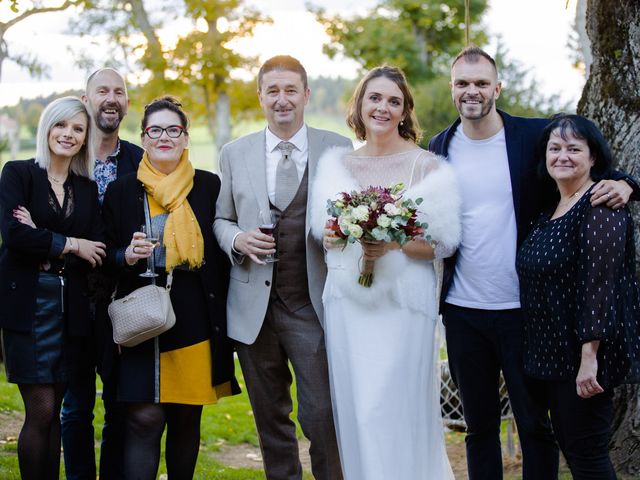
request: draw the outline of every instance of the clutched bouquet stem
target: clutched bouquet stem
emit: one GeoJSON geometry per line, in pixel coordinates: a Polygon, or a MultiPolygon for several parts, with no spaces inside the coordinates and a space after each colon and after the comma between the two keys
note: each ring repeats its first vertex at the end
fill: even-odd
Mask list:
{"type": "Polygon", "coordinates": [[[375,262],[375,260],[371,260],[362,258],[362,263],[360,269],[360,274],[358,280],[359,284],[365,287],[371,287],[373,280],[373,273],[375,262]]]}
{"type": "MultiPolygon", "coordinates": [[[[337,200],[327,200],[327,212],[330,216],[329,227],[345,244],[359,241],[396,242],[401,246],[414,239],[421,238],[425,240],[431,239],[426,233],[428,225],[417,220],[418,206],[422,201],[421,197],[415,200],[402,198],[405,188],[404,183],[397,183],[390,187],[370,186],[361,191],[342,192],[337,195],[337,200]]],[[[370,287],[373,283],[375,260],[362,258],[358,283],[364,287],[370,287]]]]}

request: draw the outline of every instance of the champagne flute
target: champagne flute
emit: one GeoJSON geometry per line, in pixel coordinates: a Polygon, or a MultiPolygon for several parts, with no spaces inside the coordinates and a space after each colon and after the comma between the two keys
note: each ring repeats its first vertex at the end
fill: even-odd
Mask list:
{"type": "MultiPolygon", "coordinates": [[[[140,231],[146,235],[145,240],[151,243],[153,249],[159,244],[159,238],[153,235],[151,230],[147,235],[146,226],[144,224],[140,226],[140,231]]],[[[147,268],[145,272],[138,275],[141,277],[145,277],[149,278],[159,276],[154,272],[153,272],[151,268],[154,254],[152,250],[150,257],[147,258],[147,268]]]]}
{"type": "MultiPolygon", "coordinates": [[[[261,233],[272,236],[276,227],[278,221],[278,217],[276,213],[272,210],[261,210],[259,213],[259,225],[258,227],[261,233]]],[[[273,254],[268,254],[263,257],[263,260],[267,263],[271,263],[279,261],[273,254]]]]}

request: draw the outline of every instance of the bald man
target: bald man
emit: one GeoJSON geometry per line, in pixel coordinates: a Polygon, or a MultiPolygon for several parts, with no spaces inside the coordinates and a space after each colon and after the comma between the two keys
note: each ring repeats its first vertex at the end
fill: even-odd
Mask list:
{"type": "MultiPolygon", "coordinates": [[[[100,374],[103,382],[103,401],[105,410],[100,459],[100,479],[116,479],[123,478],[124,409],[116,402],[113,376],[117,352],[113,343],[110,323],[107,312],[108,299],[113,286],[104,272],[95,272],[89,279],[93,297],[93,316],[86,324],[86,330],[83,337],[79,337],[72,348],[78,370],[71,378],[64,398],[61,416],[61,430],[67,479],[96,479],[94,444],[93,414],[96,394],[96,371],[100,374]]],[[[128,110],[129,102],[125,80],[119,72],[110,68],[102,68],[91,74],[87,80],[85,93],[82,98],[96,126],[93,138],[96,153],[95,174],[100,204],[103,199],[108,184],[117,178],[136,171],[143,152],[141,148],[119,138],[120,125],[128,110]]]]}

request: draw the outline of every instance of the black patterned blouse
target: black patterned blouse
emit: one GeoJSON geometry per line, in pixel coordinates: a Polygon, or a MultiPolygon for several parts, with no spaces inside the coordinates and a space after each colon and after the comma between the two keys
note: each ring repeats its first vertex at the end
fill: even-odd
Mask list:
{"type": "Polygon", "coordinates": [[[606,389],[622,383],[634,383],[640,381],[640,299],[635,270],[633,223],[627,208],[614,210],[604,207],[590,207],[590,188],[565,215],[552,220],[550,213],[542,216],[518,252],[517,269],[520,281],[521,303],[525,319],[525,371],[533,377],[550,380],[575,380],[579,368],[582,343],[600,339],[598,354],[598,382],[606,389]]]}

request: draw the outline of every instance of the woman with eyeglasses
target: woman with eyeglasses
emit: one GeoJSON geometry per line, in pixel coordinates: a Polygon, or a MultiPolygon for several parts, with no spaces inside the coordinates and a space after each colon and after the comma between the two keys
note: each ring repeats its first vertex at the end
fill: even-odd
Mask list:
{"type": "Polygon", "coordinates": [[[216,403],[219,398],[240,392],[234,374],[232,347],[226,335],[226,296],[229,266],[214,237],[211,226],[215,215],[215,205],[220,187],[220,179],[212,173],[194,169],[189,160],[188,145],[188,120],[180,104],[173,97],[162,97],[146,105],[142,121],[142,145],[145,151],[137,173],[122,177],[109,185],[102,205],[107,241],[107,260],[117,271],[117,299],[151,282],[149,277],[141,276],[147,269],[147,260],[152,257],[158,285],[165,285],[168,272],[173,271],[171,301],[176,317],[176,326],[159,336],[132,347],[122,347],[118,377],[118,400],[127,403],[127,420],[124,461],[126,478],[156,479],[159,462],[161,438],[166,425],[166,463],[169,478],[193,478],[200,443],[200,420],[203,405],[216,403]],[[148,204],[150,231],[142,232],[145,221],[145,195],[148,204]]]}

